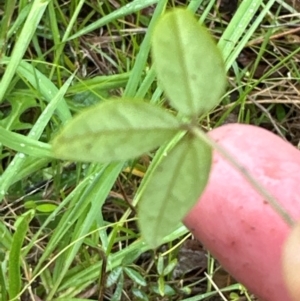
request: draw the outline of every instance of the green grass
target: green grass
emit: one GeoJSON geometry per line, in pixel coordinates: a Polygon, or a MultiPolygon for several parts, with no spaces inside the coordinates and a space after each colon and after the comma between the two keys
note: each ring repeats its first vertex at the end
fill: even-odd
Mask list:
{"type": "Polygon", "coordinates": [[[245,292],[240,285],[233,283],[216,288],[211,279],[219,275],[219,268],[211,258],[206,274],[195,275],[188,274],[179,279],[172,278],[172,267],[178,258],[179,249],[190,236],[184,225],[165,238],[165,244],[157,250],[151,250],[141,238],[137,227],[135,209],[143,190],[139,185],[153,157],[151,154],[130,162],[106,165],[65,162],[53,159],[49,142],[62,125],[68,122],[72,116],[85,108],[113,96],[144,97],[159,105],[165,105],[165,98],[157,84],[149,53],[151,33],[157,20],[164,12],[166,7],[189,6],[217,39],[225,61],[228,74],[228,88],[221,105],[200,122],[203,128],[209,129],[231,120],[259,125],[272,130],[297,145],[299,140],[298,127],[298,79],[299,42],[289,43],[296,35],[288,32],[299,21],[292,7],[284,2],[284,9],[274,0],[242,0],[232,20],[217,11],[217,1],[168,1],[164,0],[106,1],[86,1],[72,0],[68,2],[37,0],[6,1],[0,7],[1,20],[0,37],[0,145],[1,149],[0,182],[1,215],[0,224],[0,288],[0,300],[32,300],[36,297],[46,301],[55,300],[206,300],[222,291],[228,299],[234,300],[232,293],[245,292]]]}

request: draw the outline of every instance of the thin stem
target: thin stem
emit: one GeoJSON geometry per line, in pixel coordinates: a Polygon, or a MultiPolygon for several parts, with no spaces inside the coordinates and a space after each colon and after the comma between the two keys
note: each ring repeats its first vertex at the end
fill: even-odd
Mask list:
{"type": "Polygon", "coordinates": [[[189,131],[197,137],[215,149],[235,168],[252,186],[258,193],[266,199],[271,206],[281,217],[289,226],[294,226],[295,222],[285,209],[284,210],[275,197],[271,194],[261,185],[257,181],[249,172],[244,166],[237,162],[237,161],[230,153],[217,143],[211,139],[198,127],[193,125],[189,127],[189,131]]]}

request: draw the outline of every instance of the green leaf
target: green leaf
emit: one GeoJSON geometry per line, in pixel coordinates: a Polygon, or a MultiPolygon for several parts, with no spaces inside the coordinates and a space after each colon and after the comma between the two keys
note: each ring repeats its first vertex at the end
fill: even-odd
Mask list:
{"type": "MultiPolygon", "coordinates": [[[[0,291],[1,297],[2,295],[1,301],[7,301],[7,292],[6,287],[7,289],[5,273],[5,268],[3,264],[1,264],[0,269],[0,291]]],[[[1,257],[3,253],[0,250],[1,257]]],[[[2,263],[3,261],[3,259],[1,258],[2,263]]]]}
{"type": "Polygon", "coordinates": [[[145,301],[149,301],[149,299],[147,295],[144,291],[134,287],[132,288],[131,289],[132,294],[137,298],[135,299],[133,300],[145,301]]]}
{"type": "Polygon", "coordinates": [[[138,272],[131,268],[125,267],[124,270],[128,277],[132,279],[135,284],[142,286],[146,286],[147,284],[147,283],[143,276],[138,272]]]}
{"type": "Polygon", "coordinates": [[[53,152],[55,157],[68,160],[106,163],[106,162],[127,160],[143,154],[159,146],[174,136],[180,128],[180,122],[172,115],[160,108],[144,102],[131,101],[125,100],[111,100],[88,109],[78,115],[71,121],[67,125],[57,137],[53,141],[53,152]]]}
{"type": "Polygon", "coordinates": [[[161,242],[163,238],[173,230],[193,206],[196,202],[203,191],[207,183],[211,165],[212,155],[212,149],[198,138],[187,134],[176,146],[171,150],[153,172],[142,195],[139,206],[139,222],[142,236],[151,247],[157,247],[161,242]]]}
{"type": "Polygon", "coordinates": [[[157,265],[157,271],[159,275],[163,275],[164,265],[164,260],[163,256],[159,255],[157,265]]]}
{"type": "Polygon", "coordinates": [[[106,287],[110,287],[114,284],[116,284],[121,275],[123,270],[122,271],[122,267],[118,267],[114,269],[113,269],[107,278],[106,285],[106,287]]]}
{"type": "Polygon", "coordinates": [[[21,287],[21,274],[20,270],[21,256],[21,250],[22,246],[26,233],[28,229],[29,223],[33,216],[33,211],[28,211],[28,212],[16,220],[15,227],[16,227],[16,231],[13,236],[11,248],[9,256],[9,265],[8,269],[9,275],[9,298],[14,299],[20,293],[21,287]]]}
{"type": "MultiPolygon", "coordinates": [[[[162,295],[161,294],[161,293],[165,296],[173,296],[179,293],[177,292],[169,285],[164,282],[163,285],[164,283],[164,288],[163,292],[161,292],[160,287],[161,286],[157,286],[155,285],[154,287],[154,285],[149,288],[154,292],[154,293],[162,295]]],[[[162,279],[163,280],[164,280],[161,276],[158,281],[162,282],[161,281],[161,277],[162,279]]],[[[159,283],[158,283],[159,285],[161,284],[159,283]]]]}
{"type": "Polygon", "coordinates": [[[124,277],[122,273],[121,274],[118,282],[114,293],[110,300],[113,301],[117,301],[121,300],[122,292],[124,288],[124,277]]]}
{"type": "Polygon", "coordinates": [[[189,10],[177,9],[173,11],[165,14],[158,23],[153,34],[152,45],[152,53],[154,64],[159,82],[167,95],[172,106],[182,113],[188,116],[193,116],[206,113],[218,104],[225,87],[226,79],[224,64],[221,53],[217,47],[214,40],[204,27],[199,24],[189,10]]]}
{"type": "Polygon", "coordinates": [[[158,280],[158,284],[159,294],[163,297],[165,293],[165,282],[163,276],[160,276],[158,280]]]}
{"type": "Polygon", "coordinates": [[[178,264],[178,261],[175,257],[165,268],[163,272],[163,275],[166,276],[171,273],[178,264]]]}
{"type": "Polygon", "coordinates": [[[0,90],[0,102],[2,102],[5,94],[8,89],[12,79],[25,53],[28,49],[28,46],[32,38],[48,4],[48,1],[40,0],[34,0],[27,18],[23,27],[20,34],[19,34],[15,44],[12,52],[10,61],[6,68],[4,73],[1,79],[0,90]]]}
{"type": "Polygon", "coordinates": [[[14,130],[20,130],[29,129],[33,126],[31,124],[23,122],[20,119],[21,115],[27,110],[32,107],[37,106],[36,101],[30,97],[16,93],[16,95],[14,95],[10,98],[11,110],[10,114],[6,117],[4,119],[0,120],[0,126],[1,126],[7,129],[14,130]]]}
{"type": "Polygon", "coordinates": [[[42,157],[50,157],[52,153],[51,152],[51,146],[48,144],[18,133],[16,133],[10,130],[5,129],[0,125],[0,143],[8,147],[21,153],[31,155],[29,156],[42,157]]]}
{"type": "Polygon", "coordinates": [[[50,203],[47,203],[39,205],[36,206],[36,210],[43,213],[49,213],[54,211],[57,207],[57,205],[50,203]]]}
{"type": "Polygon", "coordinates": [[[12,240],[12,236],[9,230],[3,220],[1,220],[0,223],[0,238],[1,236],[0,245],[0,249],[4,250],[6,251],[11,249],[12,240]]]}

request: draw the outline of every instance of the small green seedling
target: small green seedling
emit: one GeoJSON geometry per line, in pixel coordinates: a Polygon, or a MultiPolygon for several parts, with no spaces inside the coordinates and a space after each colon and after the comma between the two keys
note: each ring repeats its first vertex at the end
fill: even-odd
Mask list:
{"type": "Polygon", "coordinates": [[[127,276],[126,277],[132,280],[135,285],[136,286],[132,288],[133,290],[133,294],[137,296],[138,297],[144,296],[146,298],[143,291],[137,288],[140,287],[144,287],[148,284],[144,278],[140,273],[140,272],[135,269],[131,267],[121,266],[119,266],[112,270],[108,277],[107,278],[106,283],[106,287],[111,288],[109,287],[115,286],[114,294],[112,296],[110,300],[120,300],[122,295],[122,291],[124,290],[124,284],[126,283],[125,279],[125,275],[127,276]]]}
{"type": "Polygon", "coordinates": [[[174,269],[178,263],[176,258],[171,260],[167,265],[165,265],[165,261],[163,256],[159,255],[157,262],[157,271],[159,276],[158,281],[158,291],[161,296],[164,297],[166,290],[166,286],[165,277],[169,276],[174,269]]]}
{"type": "Polygon", "coordinates": [[[222,56],[213,39],[204,27],[200,25],[189,10],[177,9],[162,15],[154,31],[152,39],[152,55],[158,81],[167,96],[172,107],[178,111],[180,117],[176,117],[162,108],[143,101],[128,99],[110,100],[88,109],[77,116],[67,125],[53,141],[53,153],[56,158],[79,161],[108,163],[114,161],[123,161],[137,157],[160,146],[161,147],[141,185],[145,185],[138,212],[139,224],[143,238],[153,247],[159,246],[163,237],[173,230],[196,202],[207,184],[212,158],[212,149],[208,144],[194,135],[192,129],[198,126],[195,121],[217,105],[225,88],[226,76],[222,56]]]}

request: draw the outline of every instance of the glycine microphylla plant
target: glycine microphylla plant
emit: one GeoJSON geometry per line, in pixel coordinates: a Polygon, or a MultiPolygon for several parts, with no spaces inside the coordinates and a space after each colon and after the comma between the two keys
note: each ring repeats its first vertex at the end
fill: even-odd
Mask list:
{"type": "Polygon", "coordinates": [[[211,167],[212,148],[205,142],[193,135],[191,129],[198,126],[195,123],[196,118],[205,114],[219,103],[226,84],[226,77],[222,57],[213,39],[204,27],[198,23],[190,11],[182,9],[175,9],[161,17],[153,33],[152,40],[152,57],[158,81],[167,96],[172,107],[178,111],[178,117],[158,106],[152,105],[145,101],[139,101],[131,99],[114,99],[106,101],[84,111],[70,121],[54,139],[52,143],[54,156],[58,158],[79,161],[109,163],[115,161],[123,161],[134,158],[161,146],[141,184],[144,187],[142,197],[139,201],[138,215],[141,232],[144,239],[153,247],[159,246],[162,238],[173,230],[196,202],[206,185],[211,167]]]}
{"type": "Polygon", "coordinates": [[[225,78],[224,63],[221,55],[213,40],[210,35],[204,27],[200,25],[188,11],[178,10],[165,15],[158,24],[154,33],[152,41],[152,54],[158,79],[170,101],[171,105],[181,113],[188,116],[195,116],[203,115],[216,106],[219,102],[225,86],[225,78]]]}

